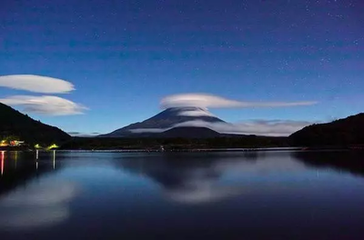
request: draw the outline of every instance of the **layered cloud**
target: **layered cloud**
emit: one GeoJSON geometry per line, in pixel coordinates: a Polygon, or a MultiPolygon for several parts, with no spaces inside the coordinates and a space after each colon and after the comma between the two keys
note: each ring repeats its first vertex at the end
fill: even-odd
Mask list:
{"type": "Polygon", "coordinates": [[[162,108],[181,107],[193,107],[212,108],[242,108],[265,107],[287,107],[302,106],[313,105],[318,102],[312,101],[288,102],[250,102],[240,101],[228,99],[218,96],[207,94],[190,93],[188,94],[179,94],[168,96],[162,99],[160,104],[162,108]]]}
{"type": "Polygon", "coordinates": [[[87,108],[81,105],[60,97],[54,96],[36,96],[20,95],[18,96],[13,96],[6,98],[0,99],[0,102],[12,106],[19,106],[23,107],[26,112],[55,116],[68,115],[82,114],[87,108]]]}
{"type": "MultiPolygon", "coordinates": [[[[82,114],[86,108],[84,106],[61,97],[47,95],[43,96],[17,95],[9,97],[0,98],[0,102],[12,106],[21,106],[25,112],[56,116],[82,114]]],[[[0,87],[4,87],[13,89],[33,92],[37,93],[58,94],[68,93],[75,90],[74,85],[67,81],[60,79],[45,76],[33,75],[7,75],[5,76],[0,76],[0,87]]]]}
{"type": "Polygon", "coordinates": [[[204,127],[209,128],[217,132],[227,134],[259,135],[270,136],[287,136],[309,125],[313,124],[313,122],[303,121],[281,120],[254,120],[242,122],[234,124],[219,122],[213,123],[200,120],[194,121],[189,121],[178,124],[166,129],[158,128],[133,129],[131,132],[136,133],[158,133],[166,131],[175,127],[204,127]]]}
{"type": "Polygon", "coordinates": [[[208,111],[206,110],[208,109],[200,108],[187,109],[189,108],[185,109],[187,110],[183,110],[178,113],[179,116],[187,116],[194,117],[207,116],[214,117],[214,115],[208,111]]]}
{"type": "Polygon", "coordinates": [[[50,77],[34,75],[8,75],[4,76],[0,76],[0,87],[5,87],[13,89],[22,90],[39,93],[67,93],[72,91],[75,89],[73,84],[67,81],[50,77]]]}

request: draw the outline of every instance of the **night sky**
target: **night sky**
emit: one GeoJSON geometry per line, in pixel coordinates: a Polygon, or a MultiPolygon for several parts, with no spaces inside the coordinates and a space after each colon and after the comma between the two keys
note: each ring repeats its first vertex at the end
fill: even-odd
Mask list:
{"type": "MultiPolygon", "coordinates": [[[[69,132],[79,132],[87,134],[94,132],[106,133],[133,122],[143,120],[161,111],[159,101],[169,95],[189,93],[205,93],[239,101],[260,102],[302,102],[313,101],[318,103],[312,105],[275,108],[223,108],[209,109],[212,113],[229,122],[240,122],[253,119],[323,122],[363,112],[364,92],[364,1],[360,0],[218,0],[122,0],[116,1],[94,0],[63,1],[59,0],[7,0],[0,3],[0,76],[19,74],[29,74],[62,79],[73,84],[76,90],[65,93],[38,93],[4,87],[0,87],[0,99],[21,95],[39,96],[48,95],[61,97],[83,106],[78,115],[53,116],[35,113],[28,108],[29,115],[44,122],[57,126],[69,132]]],[[[17,109],[23,110],[21,105],[16,105],[17,109]]]]}

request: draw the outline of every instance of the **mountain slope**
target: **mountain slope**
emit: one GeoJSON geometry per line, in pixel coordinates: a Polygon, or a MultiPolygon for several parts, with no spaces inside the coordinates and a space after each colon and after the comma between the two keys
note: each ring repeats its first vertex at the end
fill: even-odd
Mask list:
{"type": "MultiPolygon", "coordinates": [[[[155,134],[144,134],[147,132],[160,132],[158,133],[168,130],[178,124],[186,122],[195,121],[203,121],[213,123],[220,122],[224,122],[224,121],[214,116],[205,109],[196,107],[183,107],[179,108],[169,108],[154,116],[142,122],[135,123],[119,129],[114,131],[109,134],[104,135],[101,137],[127,137],[133,134],[133,130],[138,132],[140,136],[151,135],[155,134]]],[[[133,135],[137,135],[135,131],[133,135]]],[[[198,128],[194,128],[195,130],[198,128]]]]}
{"type": "Polygon", "coordinates": [[[320,124],[316,124],[306,127],[290,136],[290,140],[294,145],[311,146],[341,145],[358,144],[364,144],[364,113],[362,113],[357,115],[351,116],[347,118],[334,121],[330,123],[320,124]]]}
{"type": "Polygon", "coordinates": [[[183,138],[212,138],[219,137],[220,133],[217,132],[208,128],[202,127],[176,127],[161,133],[159,133],[155,136],[162,138],[172,138],[176,137],[183,138]]]}
{"type": "Polygon", "coordinates": [[[23,114],[4,104],[0,103],[0,137],[4,138],[8,136],[16,136],[28,143],[55,143],[62,142],[71,138],[70,135],[55,127],[44,124],[38,121],[34,120],[28,116],[23,114]]]}

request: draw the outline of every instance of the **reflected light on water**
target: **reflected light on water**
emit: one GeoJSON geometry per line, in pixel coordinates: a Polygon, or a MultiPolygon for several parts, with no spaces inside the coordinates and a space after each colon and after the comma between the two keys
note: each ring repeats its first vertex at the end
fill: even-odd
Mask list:
{"type": "Polygon", "coordinates": [[[56,152],[57,151],[53,150],[52,159],[53,165],[53,169],[56,169],[56,152]]]}
{"type": "Polygon", "coordinates": [[[5,152],[3,151],[1,151],[1,175],[5,174],[4,173],[4,166],[5,152]]]}
{"type": "Polygon", "coordinates": [[[18,151],[15,151],[14,154],[14,167],[16,170],[17,166],[18,156],[18,151]]]}

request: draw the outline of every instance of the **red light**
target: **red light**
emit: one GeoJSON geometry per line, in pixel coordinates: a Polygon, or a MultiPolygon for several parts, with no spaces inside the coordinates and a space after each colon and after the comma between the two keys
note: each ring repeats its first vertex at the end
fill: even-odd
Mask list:
{"type": "Polygon", "coordinates": [[[6,152],[2,151],[1,154],[1,175],[5,174],[4,173],[4,164],[5,154],[4,153],[6,152]]]}

